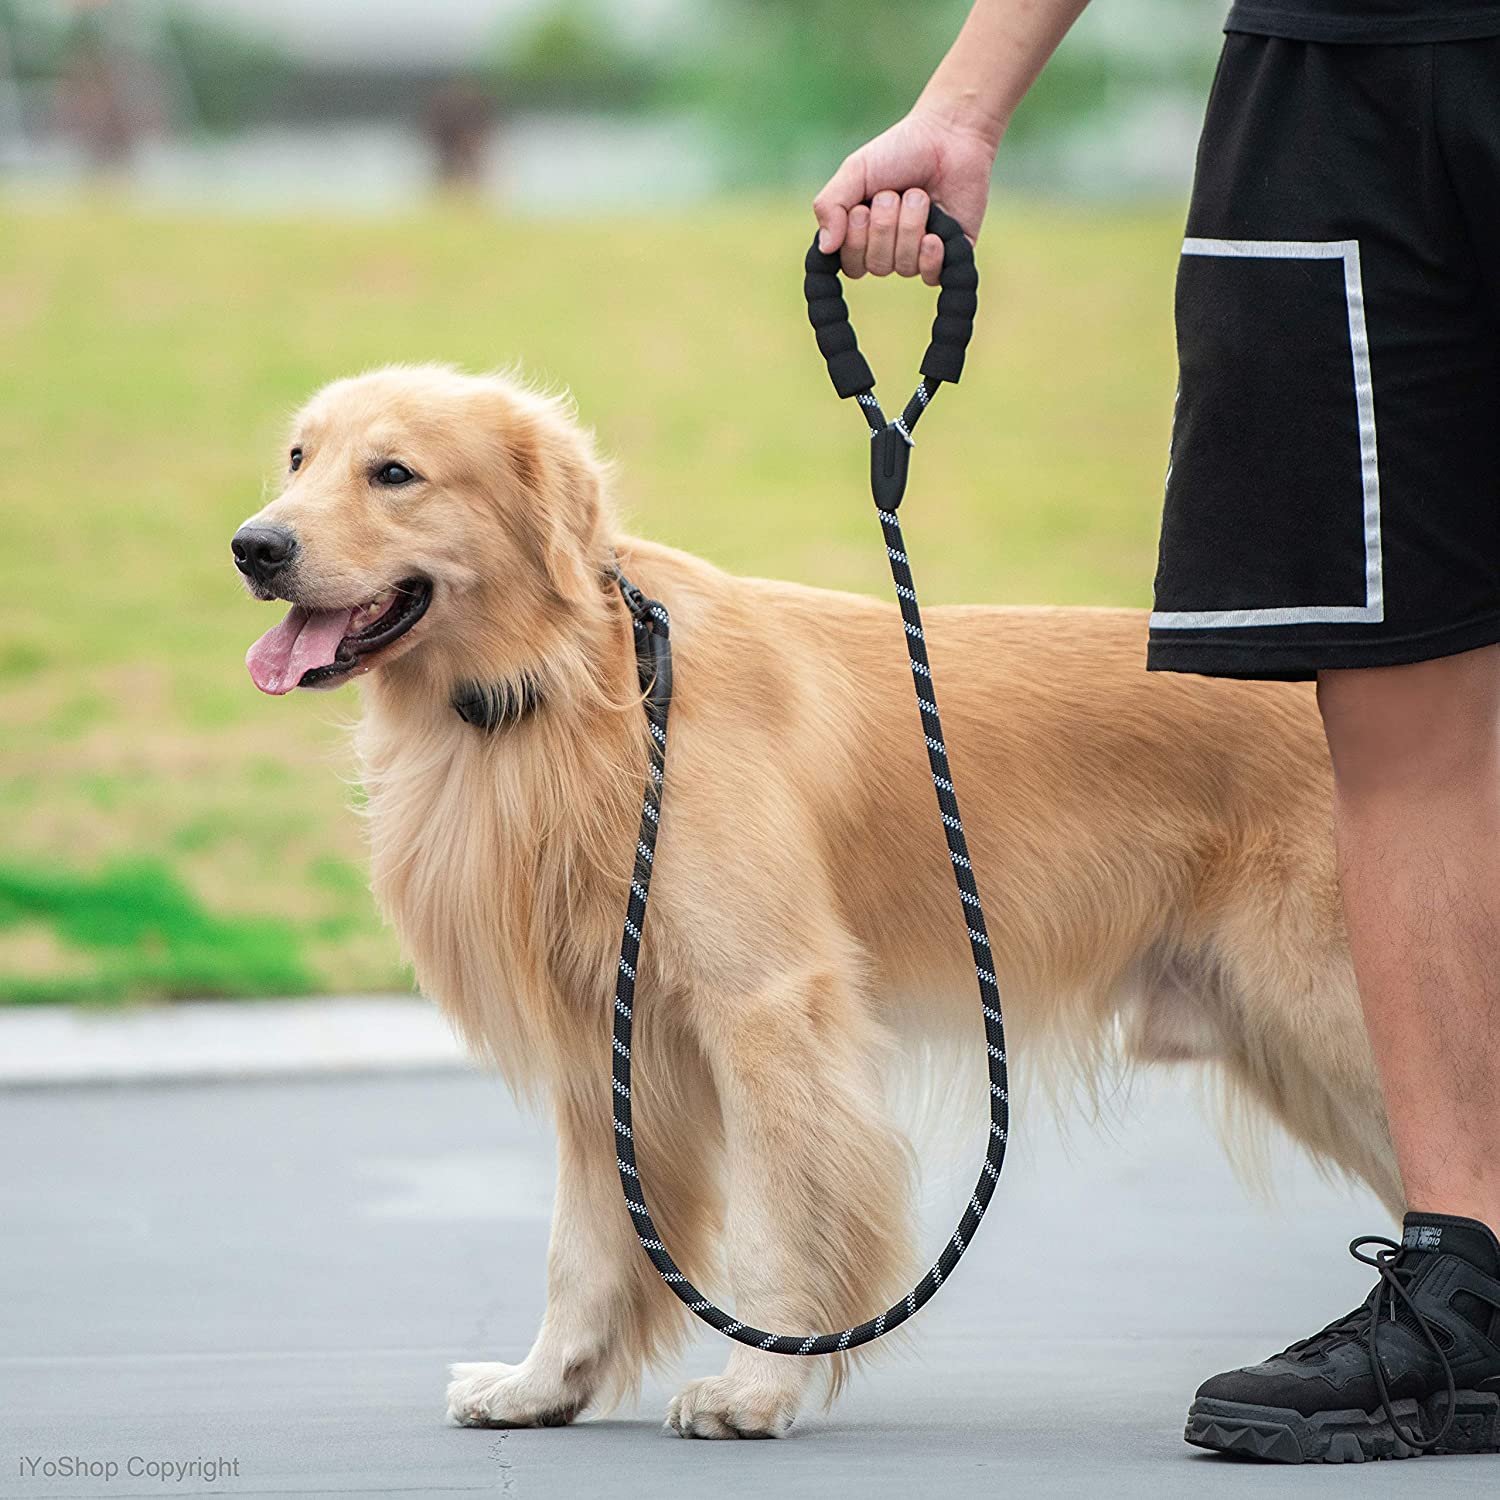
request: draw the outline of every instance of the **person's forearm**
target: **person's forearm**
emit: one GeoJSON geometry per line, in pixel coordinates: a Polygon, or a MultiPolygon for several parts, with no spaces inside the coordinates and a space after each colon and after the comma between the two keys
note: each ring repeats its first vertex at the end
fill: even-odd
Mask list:
{"type": "Polygon", "coordinates": [[[949,124],[998,144],[1013,112],[1059,43],[1089,0],[976,0],[961,32],[919,98],[916,108],[940,117],[949,124]]]}

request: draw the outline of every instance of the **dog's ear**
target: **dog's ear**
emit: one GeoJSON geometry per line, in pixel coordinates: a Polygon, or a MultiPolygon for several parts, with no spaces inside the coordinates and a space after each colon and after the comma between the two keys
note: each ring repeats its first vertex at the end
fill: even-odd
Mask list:
{"type": "Polygon", "coordinates": [[[608,539],[605,534],[604,469],[594,454],[589,437],[562,414],[549,410],[509,424],[503,433],[507,471],[526,514],[523,523],[535,541],[540,561],[552,590],[567,601],[583,603],[598,596],[598,576],[607,563],[608,539]]]}

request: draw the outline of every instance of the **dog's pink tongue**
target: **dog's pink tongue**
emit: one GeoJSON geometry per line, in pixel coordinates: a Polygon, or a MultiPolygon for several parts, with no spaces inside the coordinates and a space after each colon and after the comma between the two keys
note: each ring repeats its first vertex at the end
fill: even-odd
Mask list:
{"type": "Polygon", "coordinates": [[[280,623],[254,643],[247,653],[246,664],[257,687],[265,693],[280,695],[293,689],[307,670],[332,664],[340,643],[349,630],[353,609],[310,611],[295,605],[280,623]]]}

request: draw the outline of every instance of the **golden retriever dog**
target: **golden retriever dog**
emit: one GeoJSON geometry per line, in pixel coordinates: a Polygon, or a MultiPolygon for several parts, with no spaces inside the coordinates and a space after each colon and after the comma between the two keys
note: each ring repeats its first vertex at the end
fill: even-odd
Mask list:
{"type": "MultiPolygon", "coordinates": [[[[796,1333],[850,1327],[902,1295],[916,1273],[908,1143],[881,1085],[891,1062],[945,1045],[983,1054],[974,968],[933,793],[896,607],[864,597],[728,574],[689,555],[618,531],[600,462],[566,406],[502,379],[430,367],[385,369],[327,386],[295,417],[282,491],[236,534],[234,556],[255,595],[293,606],[247,657],[256,684],[272,694],[363,679],[358,747],[376,894],[420,980],[475,1054],[555,1116],[560,1162],[543,1322],[522,1362],[456,1365],[447,1396],[451,1417],[468,1426],[562,1424],[635,1388],[644,1365],[670,1356],[689,1318],[643,1255],[619,1189],[610,1100],[611,1001],[648,756],[631,623],[613,577],[615,566],[672,613],[675,677],[664,807],[636,1001],[634,1118],[640,1169],[662,1238],[694,1283],[718,1290],[746,1323],[796,1333]],[[454,692],[477,682],[513,708],[501,728],[476,728],[453,709],[454,692]]],[[[1219,1070],[1229,1093],[1398,1208],[1402,1199],[1339,917],[1331,828],[1331,776],[1311,688],[1147,674],[1144,614],[1131,610],[956,607],[928,611],[927,639],[1020,1074],[1062,1057],[1088,1073],[1112,1059],[1195,1061],[1219,1070]]],[[[669,1405],[670,1427],[699,1438],[785,1434],[816,1375],[838,1390],[846,1366],[730,1346],[723,1373],[688,1384],[669,1405]]]]}

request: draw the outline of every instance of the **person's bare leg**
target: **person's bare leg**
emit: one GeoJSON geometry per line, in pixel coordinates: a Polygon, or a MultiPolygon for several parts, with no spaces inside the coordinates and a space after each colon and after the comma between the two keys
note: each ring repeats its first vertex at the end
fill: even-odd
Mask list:
{"type": "Polygon", "coordinates": [[[1500,646],[1408,666],[1322,672],[1317,689],[1335,773],[1335,825],[1344,908],[1358,985],[1410,1209],[1472,1217],[1500,1227],[1500,646]]]}
{"type": "Polygon", "coordinates": [[[1334,768],[1334,821],[1350,947],[1408,1207],[1394,1255],[1380,1235],[1354,1241],[1350,1250],[1382,1273],[1363,1305],[1271,1358],[1215,1375],[1200,1386],[1188,1412],[1185,1441],[1213,1451],[1291,1463],[1401,1458],[1424,1452],[1500,1454],[1500,1356],[1493,1313],[1500,1304],[1500,1244],[1489,1227],[1500,1223],[1500,646],[1426,663],[1321,673],[1318,692],[1334,768]]]}

